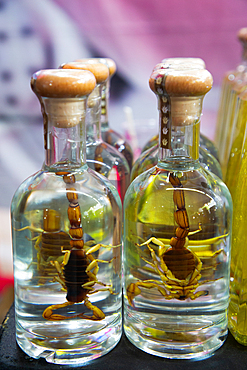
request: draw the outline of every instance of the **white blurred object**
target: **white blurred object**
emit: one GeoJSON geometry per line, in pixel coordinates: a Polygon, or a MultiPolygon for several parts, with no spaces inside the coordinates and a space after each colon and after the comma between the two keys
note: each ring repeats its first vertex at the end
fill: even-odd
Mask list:
{"type": "Polygon", "coordinates": [[[32,74],[39,69],[50,68],[56,68],[62,63],[83,56],[90,56],[88,51],[85,47],[80,33],[71,19],[59,6],[48,0],[1,0],[0,5],[0,89],[1,96],[0,105],[0,116],[10,118],[17,116],[40,116],[40,107],[37,99],[31,90],[30,85],[30,79],[32,74]]]}

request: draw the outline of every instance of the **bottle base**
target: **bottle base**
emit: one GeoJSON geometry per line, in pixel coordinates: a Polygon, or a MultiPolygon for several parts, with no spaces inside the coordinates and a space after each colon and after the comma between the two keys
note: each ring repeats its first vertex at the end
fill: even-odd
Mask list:
{"type": "Polygon", "coordinates": [[[77,365],[89,363],[89,362],[106,354],[114,348],[120,340],[122,333],[122,323],[121,316],[118,316],[115,321],[103,329],[92,333],[56,338],[55,336],[51,338],[42,336],[34,335],[31,331],[26,331],[17,324],[16,335],[16,339],[19,346],[26,354],[35,359],[44,358],[49,363],[64,365],[77,365]]]}
{"type": "Polygon", "coordinates": [[[211,335],[204,335],[199,331],[181,332],[177,332],[170,330],[159,330],[152,327],[147,327],[143,322],[143,326],[138,323],[138,326],[134,325],[128,321],[124,323],[124,330],[128,339],[133,345],[147,353],[165,358],[174,359],[203,360],[213,355],[215,351],[223,345],[227,337],[228,329],[222,330],[218,327],[211,329],[211,335]]]}

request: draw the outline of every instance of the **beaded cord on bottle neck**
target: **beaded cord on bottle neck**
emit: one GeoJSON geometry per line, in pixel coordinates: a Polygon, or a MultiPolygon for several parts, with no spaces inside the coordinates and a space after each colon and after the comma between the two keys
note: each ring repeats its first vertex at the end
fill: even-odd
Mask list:
{"type": "Polygon", "coordinates": [[[200,132],[199,129],[202,106],[203,96],[212,88],[212,75],[204,69],[202,70],[157,70],[152,73],[149,82],[151,90],[158,96],[159,122],[160,127],[159,146],[159,163],[166,163],[168,166],[175,161],[181,163],[190,161],[193,162],[198,161],[199,136],[200,132]]]}

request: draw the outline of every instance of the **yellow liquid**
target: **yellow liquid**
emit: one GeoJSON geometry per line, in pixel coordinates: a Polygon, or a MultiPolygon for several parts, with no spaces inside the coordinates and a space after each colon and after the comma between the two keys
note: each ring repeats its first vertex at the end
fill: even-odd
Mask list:
{"type": "Polygon", "coordinates": [[[236,180],[236,190],[234,202],[233,215],[232,247],[231,260],[230,297],[228,319],[229,328],[232,334],[238,342],[244,345],[247,345],[247,273],[246,247],[246,232],[247,210],[247,199],[246,195],[247,177],[247,157],[246,153],[247,143],[245,140],[245,144],[239,174],[236,180]]]}

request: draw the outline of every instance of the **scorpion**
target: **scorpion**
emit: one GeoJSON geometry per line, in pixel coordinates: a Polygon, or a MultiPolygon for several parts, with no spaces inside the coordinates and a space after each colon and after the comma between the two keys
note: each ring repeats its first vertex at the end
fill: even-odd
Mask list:
{"type": "MultiPolygon", "coordinates": [[[[141,287],[149,289],[157,288],[161,295],[169,300],[172,299],[184,300],[189,298],[194,300],[201,296],[209,294],[203,290],[195,292],[200,285],[210,281],[208,280],[200,283],[202,268],[202,262],[196,254],[191,250],[187,248],[189,243],[188,236],[192,235],[201,231],[201,223],[198,230],[190,231],[189,220],[185,205],[185,197],[183,187],[179,179],[174,173],[169,173],[169,181],[174,188],[173,195],[173,201],[177,209],[175,210],[174,215],[175,220],[178,225],[175,231],[175,235],[169,241],[170,247],[166,249],[165,244],[159,239],[152,237],[137,247],[147,245],[151,258],[151,262],[144,257],[141,257],[154,271],[160,277],[161,281],[153,279],[138,281],[134,283],[130,283],[127,287],[127,298],[130,305],[134,308],[134,298],[141,293],[141,287]],[[158,259],[154,250],[150,245],[151,242],[159,246],[160,250],[158,259]]],[[[211,242],[216,242],[227,235],[212,238],[211,242]]],[[[221,249],[214,252],[212,256],[216,256],[223,251],[221,249]]]]}
{"type": "Polygon", "coordinates": [[[66,194],[69,202],[68,211],[68,217],[70,224],[69,234],[70,238],[70,250],[62,250],[65,254],[61,264],[57,261],[50,262],[57,268],[58,276],[54,278],[62,285],[63,290],[67,291],[66,302],[59,304],[52,305],[46,308],[43,313],[43,318],[47,320],[64,320],[77,317],[92,320],[101,320],[105,318],[105,315],[101,309],[91,303],[88,297],[89,295],[97,292],[106,290],[114,294],[110,286],[97,280],[97,274],[99,269],[98,262],[105,263],[111,263],[113,259],[108,261],[93,258],[92,253],[97,251],[102,247],[113,248],[102,244],[97,244],[91,247],[86,251],[84,247],[83,232],[81,224],[81,215],[80,206],[78,200],[78,195],[74,186],[75,182],[75,175],[68,172],[58,172],[55,174],[62,176],[66,186],[66,194]],[[93,312],[91,316],[81,313],[74,315],[67,316],[54,313],[55,310],[72,305],[80,302],[84,302],[85,307],[93,312]],[[103,288],[94,289],[95,284],[103,286],[103,288]]]}

